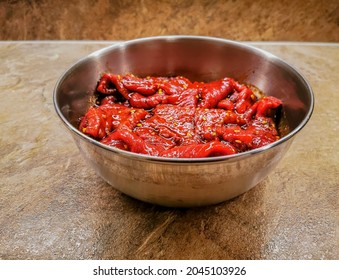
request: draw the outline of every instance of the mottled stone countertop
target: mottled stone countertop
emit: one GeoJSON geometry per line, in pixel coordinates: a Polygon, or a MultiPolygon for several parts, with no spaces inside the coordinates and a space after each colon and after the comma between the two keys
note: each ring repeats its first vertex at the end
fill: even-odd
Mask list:
{"type": "Polygon", "coordinates": [[[128,197],[116,191],[95,174],[85,163],[71,137],[57,117],[52,100],[52,92],[57,80],[66,68],[82,57],[113,42],[65,42],[61,41],[31,42],[4,42],[0,43],[0,100],[1,104],[0,117],[0,259],[338,259],[338,207],[339,161],[337,147],[339,143],[339,100],[338,96],[339,44],[297,43],[251,43],[282,58],[299,69],[312,85],[316,101],[313,116],[307,125],[297,136],[286,156],[271,175],[250,191],[232,200],[213,206],[191,209],[171,209],[147,204],[128,197]]]}

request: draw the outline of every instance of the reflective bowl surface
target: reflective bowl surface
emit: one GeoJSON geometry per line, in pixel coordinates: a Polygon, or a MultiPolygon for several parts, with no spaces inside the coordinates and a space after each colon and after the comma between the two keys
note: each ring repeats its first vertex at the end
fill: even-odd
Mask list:
{"type": "Polygon", "coordinates": [[[160,205],[174,207],[188,207],[208,205],[222,202],[237,196],[251,189],[266,177],[277,165],[289,148],[295,136],[306,124],[312,115],[314,104],[314,97],[311,87],[300,73],[281,59],[265,51],[237,42],[217,38],[194,36],[160,36],[133,40],[115,44],[95,52],[82,59],[68,69],[59,79],[54,90],[54,105],[57,113],[70,132],[84,158],[104,180],[123,193],[140,200],[160,205]],[[199,159],[179,159],[155,157],[128,152],[104,145],[83,134],[78,130],[79,118],[84,115],[91,104],[95,87],[103,72],[109,72],[119,74],[132,73],[139,76],[164,76],[183,75],[194,81],[209,81],[226,77],[231,77],[241,82],[254,85],[268,95],[274,96],[282,100],[286,119],[290,132],[274,143],[254,150],[234,155],[199,159]]]}

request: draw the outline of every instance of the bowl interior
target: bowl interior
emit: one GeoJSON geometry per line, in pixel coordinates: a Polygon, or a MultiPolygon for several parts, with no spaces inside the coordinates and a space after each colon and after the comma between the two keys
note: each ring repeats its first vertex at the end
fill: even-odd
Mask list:
{"type": "Polygon", "coordinates": [[[289,136],[293,135],[305,125],[313,111],[313,96],[312,91],[306,80],[292,67],[280,59],[271,54],[253,47],[232,41],[214,38],[190,36],[168,36],[139,39],[117,44],[98,51],[81,60],[70,68],[57,83],[54,94],[55,106],[60,116],[67,125],[71,125],[76,132],[79,119],[93,102],[93,92],[102,73],[107,72],[119,74],[132,73],[139,76],[164,76],[183,75],[194,81],[209,81],[226,77],[231,77],[241,82],[254,85],[263,91],[265,95],[274,96],[282,100],[286,119],[290,130],[289,136]]]}

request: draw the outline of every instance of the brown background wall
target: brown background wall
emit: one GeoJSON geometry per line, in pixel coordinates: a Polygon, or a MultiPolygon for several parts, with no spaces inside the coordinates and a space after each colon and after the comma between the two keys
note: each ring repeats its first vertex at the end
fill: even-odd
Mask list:
{"type": "Polygon", "coordinates": [[[96,40],[123,40],[147,36],[180,34],[191,35],[207,35],[237,40],[258,41],[308,41],[339,42],[339,0],[303,0],[297,1],[275,0],[251,0],[124,0],[88,0],[84,1],[78,0],[71,1],[67,0],[13,1],[0,1],[0,40],[77,40],[81,39],[96,40]]]}

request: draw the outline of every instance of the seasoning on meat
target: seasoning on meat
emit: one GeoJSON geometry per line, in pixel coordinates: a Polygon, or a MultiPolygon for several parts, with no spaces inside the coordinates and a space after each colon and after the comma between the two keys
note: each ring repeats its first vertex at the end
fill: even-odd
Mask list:
{"type": "Polygon", "coordinates": [[[249,86],[244,85],[231,78],[225,78],[207,83],[201,82],[192,82],[183,76],[171,77],[148,77],[142,78],[131,74],[119,75],[105,73],[100,79],[97,86],[98,102],[89,108],[86,114],[80,119],[79,130],[85,134],[105,144],[128,151],[155,156],[175,158],[200,158],[235,154],[261,147],[274,142],[280,137],[276,121],[276,110],[282,106],[281,100],[271,96],[260,96],[249,86]]]}

